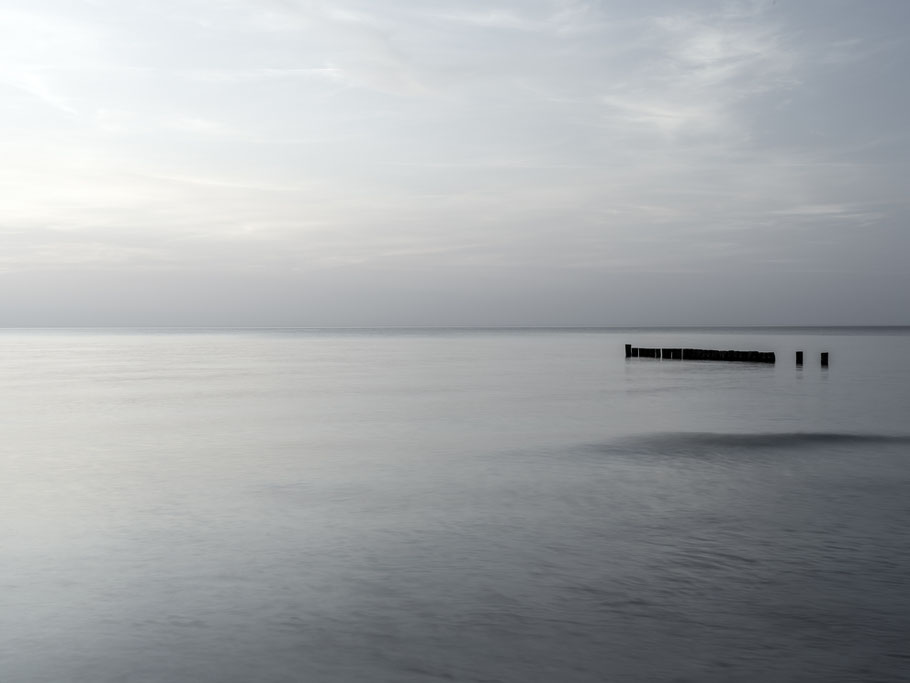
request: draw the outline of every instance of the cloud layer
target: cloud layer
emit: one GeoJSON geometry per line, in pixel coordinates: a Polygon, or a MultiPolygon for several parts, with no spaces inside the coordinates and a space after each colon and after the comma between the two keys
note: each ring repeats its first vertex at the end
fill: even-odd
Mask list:
{"type": "Polygon", "coordinates": [[[908,323],[905,302],[894,293],[910,286],[902,255],[910,252],[903,178],[908,158],[904,77],[910,52],[902,38],[910,13],[900,1],[860,5],[846,2],[656,2],[639,9],[629,3],[561,0],[478,2],[251,0],[131,2],[6,2],[0,12],[0,193],[0,309],[10,324],[729,324],[908,323]]]}

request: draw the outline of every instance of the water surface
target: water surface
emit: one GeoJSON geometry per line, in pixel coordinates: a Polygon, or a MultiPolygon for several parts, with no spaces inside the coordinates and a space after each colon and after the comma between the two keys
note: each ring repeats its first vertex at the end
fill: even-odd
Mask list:
{"type": "Polygon", "coordinates": [[[2,524],[0,532],[0,678],[6,683],[385,681],[900,681],[910,672],[910,552],[904,539],[910,518],[910,366],[910,334],[897,330],[563,330],[559,331],[307,330],[11,330],[0,332],[2,524]],[[777,351],[776,366],[624,359],[624,344],[777,351]],[[791,362],[796,349],[807,352],[802,370],[791,362]],[[831,352],[831,368],[819,368],[819,352],[831,352]]]}

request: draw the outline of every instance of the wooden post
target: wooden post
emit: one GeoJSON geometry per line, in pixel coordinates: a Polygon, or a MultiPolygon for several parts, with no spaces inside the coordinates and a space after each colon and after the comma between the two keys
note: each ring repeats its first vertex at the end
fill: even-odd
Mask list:
{"type": "MultiPolygon", "coordinates": [[[[625,348],[625,358],[650,358],[666,360],[732,361],[758,363],[775,363],[775,352],[770,352],[704,349],[678,348],[665,348],[635,347],[626,343],[625,348]]],[[[802,365],[803,352],[799,351],[797,355],[797,364],[802,365]]]]}
{"type": "Polygon", "coordinates": [[[798,366],[802,366],[803,364],[803,351],[797,351],[796,354],[796,365],[798,366]]]}
{"type": "Polygon", "coordinates": [[[829,363],[829,353],[827,352],[822,352],[820,356],[821,363],[821,367],[828,367],[829,363]]]}

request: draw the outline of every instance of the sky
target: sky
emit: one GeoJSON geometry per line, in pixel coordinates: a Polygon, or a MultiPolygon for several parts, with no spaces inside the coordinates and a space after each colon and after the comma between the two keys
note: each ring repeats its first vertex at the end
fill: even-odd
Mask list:
{"type": "Polygon", "coordinates": [[[0,0],[0,326],[236,326],[791,325],[910,324],[910,191],[910,105],[910,4],[904,0],[579,1],[575,0],[0,0]]]}

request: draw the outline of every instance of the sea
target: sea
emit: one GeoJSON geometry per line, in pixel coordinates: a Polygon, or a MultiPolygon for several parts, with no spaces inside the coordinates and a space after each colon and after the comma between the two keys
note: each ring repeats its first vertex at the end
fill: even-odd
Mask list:
{"type": "Polygon", "coordinates": [[[0,675],[2,683],[481,683],[910,681],[910,328],[649,329],[7,329],[0,332],[0,675]],[[625,358],[625,345],[775,351],[775,365],[625,358]]]}

